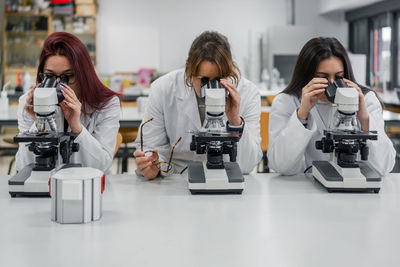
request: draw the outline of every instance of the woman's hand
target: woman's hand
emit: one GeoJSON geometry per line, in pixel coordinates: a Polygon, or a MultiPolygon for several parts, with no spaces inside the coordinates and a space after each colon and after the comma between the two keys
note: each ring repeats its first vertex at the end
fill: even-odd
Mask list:
{"type": "Polygon", "coordinates": [[[226,104],[225,108],[225,112],[229,122],[230,127],[231,126],[239,126],[243,123],[239,115],[239,111],[241,98],[239,93],[235,87],[231,82],[226,79],[220,79],[220,83],[228,90],[229,94],[226,104]]]}
{"type": "Polygon", "coordinates": [[[62,92],[65,99],[65,100],[60,103],[60,105],[63,111],[65,119],[66,119],[73,133],[80,134],[82,130],[83,127],[80,120],[81,108],[81,104],[77,97],[75,93],[68,85],[62,84],[62,92]]]}
{"type": "Polygon", "coordinates": [[[29,89],[28,95],[26,99],[26,102],[24,106],[24,110],[36,121],[36,117],[35,113],[33,109],[33,95],[35,88],[35,86],[31,86],[30,91],[29,89]]]}
{"type": "Polygon", "coordinates": [[[328,85],[328,80],[324,78],[313,78],[302,90],[301,104],[297,111],[297,115],[299,119],[306,120],[311,109],[314,107],[318,100],[321,94],[325,92],[325,89],[328,85]]]}
{"type": "Polygon", "coordinates": [[[359,109],[357,113],[357,117],[359,120],[363,131],[368,131],[369,129],[369,114],[367,110],[365,102],[364,95],[360,87],[355,83],[349,80],[344,78],[344,80],[348,86],[354,88],[358,91],[359,99],[359,109]]]}
{"type": "Polygon", "coordinates": [[[139,172],[145,177],[150,180],[155,178],[158,175],[159,171],[158,167],[156,165],[158,158],[158,154],[157,150],[153,150],[151,156],[147,157],[146,157],[144,152],[138,150],[134,152],[135,159],[139,172]]]}

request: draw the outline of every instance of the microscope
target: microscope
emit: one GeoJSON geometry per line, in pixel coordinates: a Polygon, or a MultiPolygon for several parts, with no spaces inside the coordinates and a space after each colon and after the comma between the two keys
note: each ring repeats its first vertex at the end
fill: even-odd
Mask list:
{"type": "Polygon", "coordinates": [[[228,91],[220,84],[219,79],[214,80],[210,80],[203,78],[201,83],[200,98],[205,102],[206,112],[206,118],[201,130],[193,134],[190,149],[198,154],[206,154],[206,161],[202,162],[196,161],[191,161],[188,165],[188,181],[189,189],[192,194],[228,193],[235,194],[241,194],[244,188],[244,178],[236,160],[237,152],[237,142],[239,142],[240,137],[238,132],[228,132],[224,123],[225,103],[228,96],[228,91]],[[230,162],[224,162],[224,155],[229,155],[230,162]]]}
{"type": "Polygon", "coordinates": [[[324,137],[320,140],[316,141],[316,149],[320,150],[324,153],[330,153],[330,157],[329,161],[313,161],[312,166],[312,174],[316,181],[317,181],[330,192],[340,192],[344,191],[357,192],[372,192],[379,193],[381,185],[381,178],[377,171],[368,163],[368,155],[369,151],[367,143],[368,140],[377,140],[378,136],[376,131],[360,131],[357,122],[356,115],[359,105],[359,96],[356,88],[349,88],[343,79],[338,79],[333,83],[329,82],[325,92],[329,101],[333,103],[331,122],[329,129],[324,131],[324,137]]]}
{"type": "Polygon", "coordinates": [[[57,171],[64,168],[81,166],[78,164],[70,164],[70,156],[79,150],[79,144],[73,141],[77,135],[66,131],[67,125],[64,119],[63,113],[59,105],[64,99],[61,89],[61,83],[67,84],[68,80],[58,82],[54,79],[42,76],[42,82],[39,87],[35,88],[33,98],[34,102],[33,107],[37,120],[36,131],[29,130],[18,134],[14,138],[14,142],[26,144],[30,152],[34,153],[35,157],[35,162],[28,165],[15,175],[8,180],[10,197],[23,196],[49,196],[49,180],[51,175],[57,171]]]}

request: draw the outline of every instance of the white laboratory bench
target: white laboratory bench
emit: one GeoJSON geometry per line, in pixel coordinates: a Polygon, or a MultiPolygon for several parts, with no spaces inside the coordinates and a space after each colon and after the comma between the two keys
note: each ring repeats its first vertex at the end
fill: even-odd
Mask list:
{"type": "Polygon", "coordinates": [[[86,224],[62,225],[50,221],[50,198],[10,198],[7,188],[7,176],[0,176],[0,266],[108,266],[304,266],[400,266],[400,174],[391,174],[384,179],[383,186],[379,194],[367,193],[328,193],[308,175],[284,177],[273,174],[253,174],[246,177],[246,188],[242,195],[191,195],[187,188],[186,177],[178,175],[149,182],[133,175],[108,176],[103,202],[103,218],[99,221],[86,224]]]}
{"type": "MultiPolygon", "coordinates": [[[[122,107],[121,110],[120,126],[123,127],[136,127],[140,126],[143,114],[139,112],[137,107],[122,107]]],[[[18,108],[17,106],[9,106],[8,111],[7,113],[1,113],[0,111],[0,128],[3,126],[17,126],[18,124],[17,112],[18,108]]]]}

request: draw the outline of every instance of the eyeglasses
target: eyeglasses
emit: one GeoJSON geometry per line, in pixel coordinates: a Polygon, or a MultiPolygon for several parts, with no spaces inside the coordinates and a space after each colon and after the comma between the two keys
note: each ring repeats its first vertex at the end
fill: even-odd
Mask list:
{"type": "MultiPolygon", "coordinates": [[[[160,163],[159,158],[159,157],[154,161],[153,162],[161,172],[165,173],[169,173],[172,169],[172,164],[171,164],[173,156],[174,150],[176,146],[182,139],[182,137],[180,137],[173,146],[171,150],[170,155],[168,162],[162,161],[160,163]]],[[[143,152],[143,126],[148,123],[154,120],[154,118],[152,118],[144,122],[140,127],[140,135],[141,151],[143,152]]],[[[148,151],[144,151],[146,157],[147,156],[148,157],[152,155],[153,151],[151,150],[146,150],[148,151]]]]}
{"type": "Polygon", "coordinates": [[[39,76],[43,79],[45,78],[57,80],[59,78],[61,83],[68,84],[73,84],[75,81],[75,75],[72,73],[58,75],[51,73],[40,73],[39,76]]]}

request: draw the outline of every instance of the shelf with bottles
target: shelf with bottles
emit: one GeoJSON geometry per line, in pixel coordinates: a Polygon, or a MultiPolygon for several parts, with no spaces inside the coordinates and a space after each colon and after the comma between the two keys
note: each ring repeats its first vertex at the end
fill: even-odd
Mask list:
{"type": "Polygon", "coordinates": [[[97,45],[96,28],[96,13],[84,16],[52,14],[55,9],[47,7],[50,2],[46,1],[42,3],[33,1],[6,0],[5,12],[3,18],[3,23],[2,34],[3,38],[2,51],[3,84],[9,80],[12,82],[11,87],[16,87],[16,73],[20,72],[24,73],[24,66],[34,71],[28,71],[33,75],[36,70],[44,41],[50,33],[58,31],[64,31],[75,35],[85,44],[94,65],[97,63],[96,52],[97,45]]]}
{"type": "Polygon", "coordinates": [[[38,32],[47,33],[49,29],[49,20],[50,16],[46,14],[40,14],[20,13],[16,14],[10,13],[4,13],[5,23],[5,30],[7,33],[30,32],[38,32]]]}
{"type": "Polygon", "coordinates": [[[29,81],[30,85],[31,85],[35,84],[37,73],[37,66],[11,66],[9,67],[5,67],[6,73],[4,76],[4,83],[11,82],[11,91],[15,91],[16,87],[19,92],[21,92],[21,87],[25,86],[24,85],[24,78],[26,78],[26,73],[29,73],[29,81]]]}
{"type": "Polygon", "coordinates": [[[96,35],[96,17],[68,16],[53,15],[52,27],[54,31],[65,31],[77,35],[96,35]]]}
{"type": "Polygon", "coordinates": [[[20,76],[25,74],[26,69],[32,77],[35,75],[42,47],[45,39],[51,31],[51,15],[48,13],[37,13],[33,12],[11,13],[6,11],[3,16],[2,43],[2,65],[3,84],[11,80],[11,88],[15,88],[18,82],[17,75],[18,72],[20,76]]]}
{"type": "Polygon", "coordinates": [[[88,50],[92,60],[93,64],[96,65],[96,17],[92,16],[84,16],[86,17],[78,16],[71,16],[53,15],[52,22],[52,27],[53,31],[60,31],[67,32],[73,34],[79,38],[86,46],[88,50]]]}

